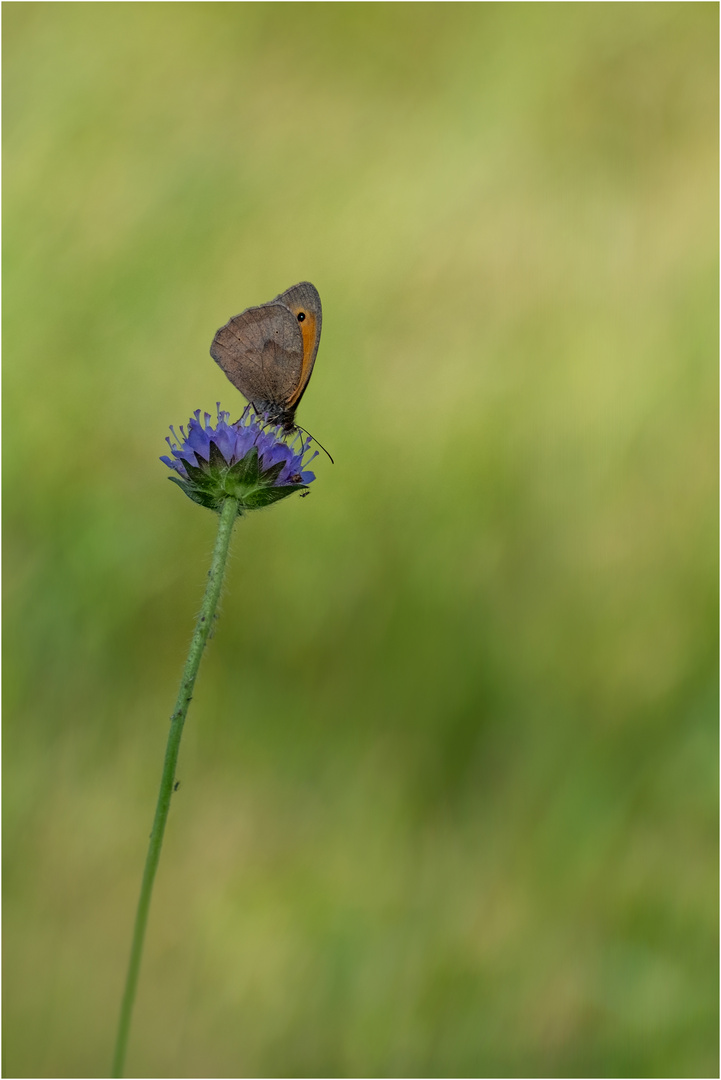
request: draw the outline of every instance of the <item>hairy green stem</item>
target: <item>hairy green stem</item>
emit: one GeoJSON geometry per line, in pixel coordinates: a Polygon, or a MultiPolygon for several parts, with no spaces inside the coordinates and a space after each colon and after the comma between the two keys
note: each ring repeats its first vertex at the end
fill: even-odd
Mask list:
{"type": "Polygon", "coordinates": [[[181,737],[197,674],[204,649],[211,630],[223,580],[231,536],[238,510],[238,500],[227,497],[220,512],[218,531],[206,588],[183,673],[176,703],[172,716],[158,798],[141,887],[134,927],[130,956],[117,1033],[111,1076],[117,1078],[122,1077],[132,1013],[136,992],[151,898],[172,796],[181,737]]]}

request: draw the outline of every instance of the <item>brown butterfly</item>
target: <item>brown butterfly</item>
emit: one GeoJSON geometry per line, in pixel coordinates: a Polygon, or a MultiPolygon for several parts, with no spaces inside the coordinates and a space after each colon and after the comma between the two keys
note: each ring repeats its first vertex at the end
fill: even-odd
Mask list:
{"type": "Polygon", "coordinates": [[[232,383],[247,399],[259,414],[266,416],[270,422],[280,424],[286,432],[295,429],[295,412],[310,379],[319,345],[322,322],[322,312],[319,294],[310,282],[302,282],[287,290],[268,303],[246,309],[218,330],[211,345],[210,353],[232,383]]]}

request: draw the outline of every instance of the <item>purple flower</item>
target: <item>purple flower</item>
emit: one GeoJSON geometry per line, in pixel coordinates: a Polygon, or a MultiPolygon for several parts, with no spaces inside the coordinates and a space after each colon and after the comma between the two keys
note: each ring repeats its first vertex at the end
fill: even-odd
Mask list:
{"type": "Polygon", "coordinates": [[[290,442],[280,426],[269,426],[249,404],[237,422],[229,424],[229,413],[221,410],[218,402],[216,423],[212,424],[210,414],[197,411],[189,420],[187,432],[180,426],[181,438],[171,426],[172,438],[166,438],[173,457],[165,455],[159,459],[179,475],[170,479],[181,487],[191,499],[213,509],[218,509],[226,497],[239,499],[239,511],[268,505],[296,491],[303,491],[316,477],[306,467],[317,455],[317,451],[306,459],[312,441],[297,431],[290,442]]]}

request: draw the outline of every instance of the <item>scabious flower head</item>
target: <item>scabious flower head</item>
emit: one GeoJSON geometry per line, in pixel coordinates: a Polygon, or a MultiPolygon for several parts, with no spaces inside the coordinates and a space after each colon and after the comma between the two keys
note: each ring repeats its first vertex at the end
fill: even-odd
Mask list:
{"type": "Polygon", "coordinates": [[[217,511],[228,496],[239,500],[239,512],[267,506],[296,492],[303,492],[316,477],[307,467],[318,451],[307,457],[312,439],[303,439],[299,431],[289,440],[280,426],[271,426],[248,405],[237,423],[229,423],[229,413],[221,410],[218,403],[216,423],[211,423],[211,414],[196,411],[189,421],[187,431],[180,426],[181,437],[171,428],[172,438],[166,438],[173,457],[165,455],[159,459],[179,475],[170,477],[193,501],[217,511]]]}

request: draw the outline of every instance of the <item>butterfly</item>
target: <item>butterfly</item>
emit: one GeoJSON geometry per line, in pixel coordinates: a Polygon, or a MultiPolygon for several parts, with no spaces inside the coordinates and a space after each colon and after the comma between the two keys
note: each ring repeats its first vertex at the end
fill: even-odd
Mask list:
{"type": "Polygon", "coordinates": [[[322,312],[320,297],[315,287],[309,282],[300,282],[265,304],[249,308],[229,320],[215,335],[209,352],[232,383],[270,423],[279,424],[287,433],[296,429],[295,413],[312,374],[321,334],[322,312]]]}

